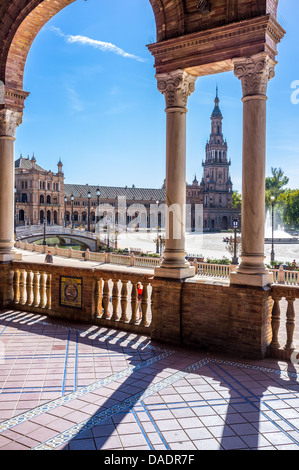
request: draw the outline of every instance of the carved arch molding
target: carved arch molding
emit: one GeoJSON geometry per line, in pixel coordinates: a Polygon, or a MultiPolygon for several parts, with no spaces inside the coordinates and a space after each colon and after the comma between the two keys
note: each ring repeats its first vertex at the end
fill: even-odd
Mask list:
{"type": "MultiPolygon", "coordinates": [[[[260,37],[266,27],[269,38],[267,47],[272,49],[272,55],[276,54],[275,47],[283,35],[276,20],[278,0],[210,0],[149,0],[155,17],[157,39],[155,44],[147,46],[155,57],[156,61],[155,65],[157,72],[165,72],[163,68],[159,70],[160,60],[168,70],[173,70],[179,67],[187,68],[194,67],[208,61],[207,57],[198,58],[198,54],[205,48],[207,43],[211,42],[213,50],[220,50],[219,54],[213,59],[217,62],[221,60],[223,55],[217,44],[224,41],[233,35],[237,44],[240,34],[247,34],[251,43],[253,33],[262,44],[256,52],[268,51],[260,37]],[[237,24],[259,18],[260,22],[244,30],[232,31],[225,29],[231,24],[237,24]],[[267,25],[271,18],[271,26],[267,25]]],[[[0,80],[5,84],[7,105],[20,109],[26,95],[23,91],[23,76],[27,56],[33,41],[42,27],[61,10],[77,0],[0,0],[0,80]]],[[[242,44],[243,50],[247,51],[246,47],[242,44]]]]}

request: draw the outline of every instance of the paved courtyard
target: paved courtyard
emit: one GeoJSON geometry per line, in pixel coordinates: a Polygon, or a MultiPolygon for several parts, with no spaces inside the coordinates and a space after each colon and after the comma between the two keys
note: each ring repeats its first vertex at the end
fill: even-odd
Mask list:
{"type": "Polygon", "coordinates": [[[299,374],[298,360],[291,363],[269,359],[262,361],[252,361],[221,356],[186,348],[171,347],[150,341],[147,337],[89,325],[63,323],[39,315],[2,309],[0,316],[0,450],[111,450],[180,451],[248,449],[287,450],[299,450],[299,374]]]}

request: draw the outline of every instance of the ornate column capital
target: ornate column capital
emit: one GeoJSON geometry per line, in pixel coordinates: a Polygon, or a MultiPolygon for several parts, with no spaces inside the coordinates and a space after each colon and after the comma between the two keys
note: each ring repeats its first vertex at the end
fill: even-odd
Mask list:
{"type": "Polygon", "coordinates": [[[268,81],[275,76],[275,68],[276,62],[269,57],[267,53],[261,53],[250,57],[233,59],[234,71],[235,76],[241,80],[243,91],[243,97],[258,95],[266,96],[268,81]]]}
{"type": "Polygon", "coordinates": [[[188,97],[194,92],[195,88],[195,82],[197,77],[192,75],[187,72],[180,69],[175,71],[156,75],[158,89],[165,97],[167,110],[178,108],[186,109],[188,97]]]}
{"type": "Polygon", "coordinates": [[[21,112],[13,111],[7,109],[4,109],[0,110],[0,138],[3,137],[15,138],[16,129],[22,122],[22,118],[23,114],[21,112]]]}

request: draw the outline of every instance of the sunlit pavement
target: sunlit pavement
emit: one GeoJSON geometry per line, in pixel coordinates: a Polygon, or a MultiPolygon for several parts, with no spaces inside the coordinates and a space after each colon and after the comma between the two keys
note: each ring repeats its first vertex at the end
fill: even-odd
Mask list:
{"type": "Polygon", "coordinates": [[[90,325],[62,323],[43,316],[6,310],[0,312],[0,377],[1,383],[0,406],[0,450],[146,450],[223,450],[236,449],[299,450],[299,402],[298,359],[290,363],[274,360],[254,361],[226,357],[186,348],[171,347],[153,342],[146,337],[90,325]]]}

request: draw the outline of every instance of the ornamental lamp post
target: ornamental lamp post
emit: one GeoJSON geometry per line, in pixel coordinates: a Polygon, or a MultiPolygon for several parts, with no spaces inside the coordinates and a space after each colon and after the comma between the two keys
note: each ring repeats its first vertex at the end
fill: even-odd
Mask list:
{"type": "Polygon", "coordinates": [[[272,263],[275,259],[274,244],[274,212],[275,196],[271,196],[271,200],[272,210],[272,232],[271,249],[271,261],[272,263]]]}
{"type": "Polygon", "coordinates": [[[91,193],[89,189],[88,194],[88,232],[90,232],[90,205],[91,193]]]}
{"type": "MultiPolygon", "coordinates": [[[[98,187],[96,191],[97,197],[97,207],[99,207],[100,201],[100,194],[101,196],[100,190],[98,187]]],[[[98,217],[99,219],[99,216],[98,217]]],[[[97,221],[98,223],[98,220],[97,221]]]]}
{"type": "Polygon", "coordinates": [[[159,245],[159,200],[156,201],[157,207],[157,230],[156,247],[156,254],[159,254],[160,250],[159,245]]]}
{"type": "Polygon", "coordinates": [[[74,197],[72,193],[71,198],[71,227],[73,230],[74,226],[74,215],[73,211],[74,205],[74,197]]]}
{"type": "Polygon", "coordinates": [[[232,264],[234,265],[238,265],[237,248],[237,232],[239,220],[236,218],[233,219],[234,237],[234,255],[232,260],[232,264]]]}
{"type": "Polygon", "coordinates": [[[46,226],[47,220],[48,219],[44,218],[44,223],[43,238],[43,244],[45,247],[46,243],[46,226]]]}
{"type": "Polygon", "coordinates": [[[66,195],[64,199],[65,204],[65,208],[64,219],[64,223],[66,229],[67,216],[66,218],[66,215],[67,200],[67,199],[66,195]]]}

